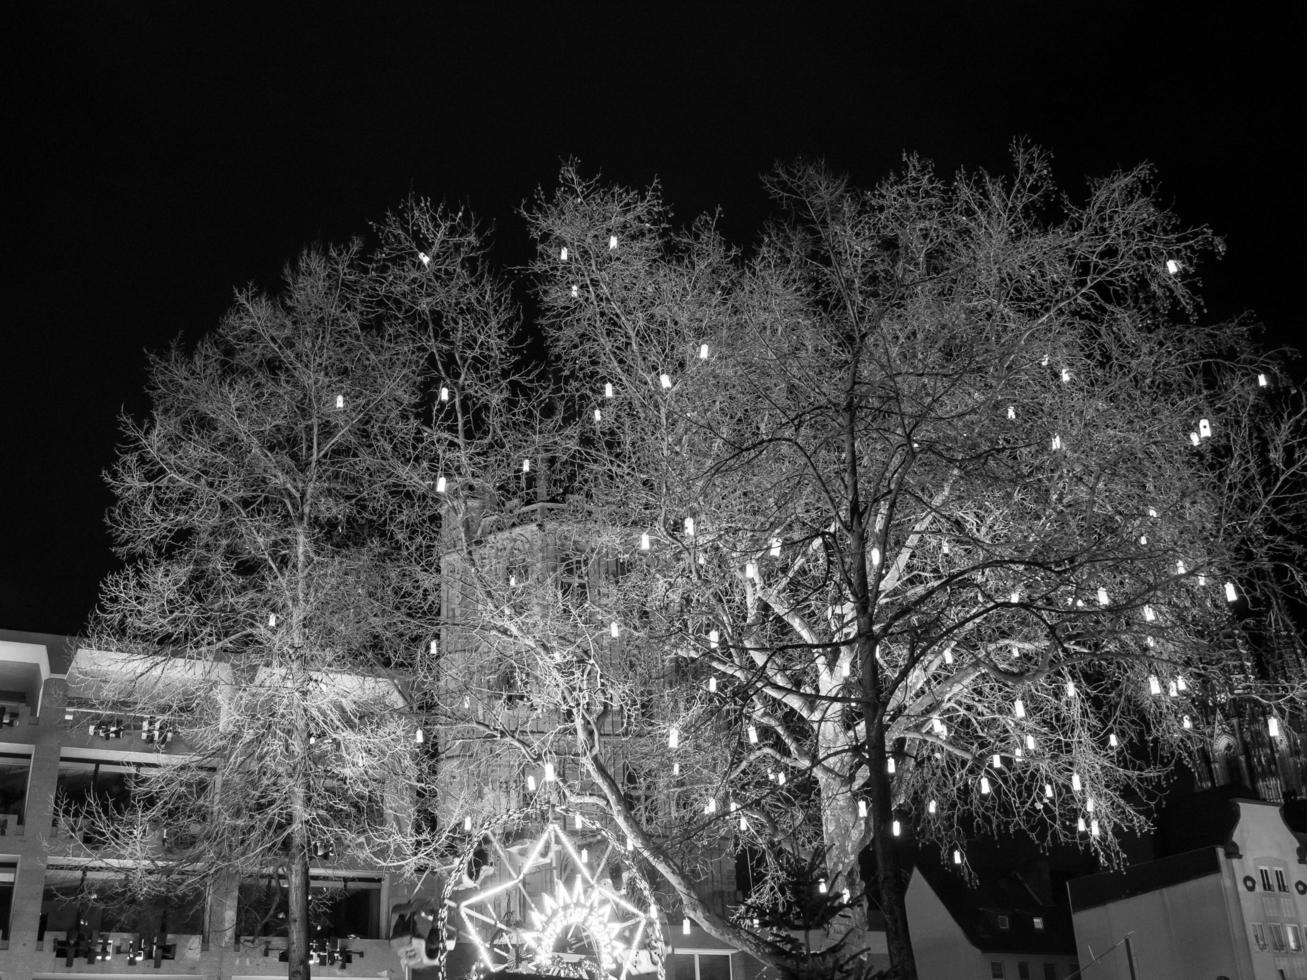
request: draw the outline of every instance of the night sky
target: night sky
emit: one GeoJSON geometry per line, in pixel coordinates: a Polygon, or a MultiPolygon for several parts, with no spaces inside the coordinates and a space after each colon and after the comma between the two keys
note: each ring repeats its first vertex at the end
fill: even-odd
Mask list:
{"type": "Polygon", "coordinates": [[[836,8],[804,3],[465,3],[432,0],[384,9],[373,4],[237,7],[224,3],[85,2],[8,4],[2,34],[6,292],[0,346],[0,387],[5,423],[0,629],[77,633],[94,602],[97,582],[113,563],[102,524],[109,498],[99,477],[114,455],[119,410],[143,413],[144,351],[211,329],[242,284],[276,285],[283,264],[305,245],[356,236],[409,191],[470,206],[497,226],[502,263],[521,263],[529,246],[515,209],[570,156],[621,182],[644,184],[657,175],[681,219],[721,204],[728,233],[750,239],[766,205],[756,177],[777,160],[812,154],[868,184],[894,167],[905,149],[933,158],[942,169],[1003,165],[1011,138],[1022,135],[1051,150],[1063,185],[1147,159],[1157,165],[1164,199],[1189,222],[1207,222],[1228,239],[1228,256],[1204,274],[1210,318],[1253,312],[1268,325],[1272,342],[1297,343],[1303,259],[1303,159],[1290,148],[1300,136],[1303,18],[1298,5],[1230,4],[1019,2],[913,3],[836,8]]]}

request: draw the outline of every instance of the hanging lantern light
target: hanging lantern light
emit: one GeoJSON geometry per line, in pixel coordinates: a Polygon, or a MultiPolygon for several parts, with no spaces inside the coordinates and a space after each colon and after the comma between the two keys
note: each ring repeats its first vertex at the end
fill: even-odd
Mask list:
{"type": "Polygon", "coordinates": [[[436,492],[441,493],[447,492],[446,491],[447,484],[446,479],[443,475],[437,478],[436,485],[436,492]]]}
{"type": "Polygon", "coordinates": [[[1076,686],[1073,680],[1068,680],[1065,686],[1065,690],[1067,698],[1074,698],[1077,694],[1076,686]]]}
{"type": "Polygon", "coordinates": [[[554,782],[556,779],[556,773],[554,765],[552,762],[546,761],[543,767],[543,777],[545,782],[554,782]]]}
{"type": "Polygon", "coordinates": [[[1156,615],[1154,609],[1149,605],[1145,605],[1143,609],[1143,615],[1146,622],[1154,622],[1156,619],[1156,615]]]}
{"type": "Polygon", "coordinates": [[[1090,825],[1091,836],[1098,837],[1100,833],[1099,823],[1097,819],[1092,819],[1090,825]]]}
{"type": "Polygon", "coordinates": [[[756,726],[752,724],[748,725],[747,733],[749,744],[757,744],[759,740],[758,732],[756,726]]]}
{"type": "Polygon", "coordinates": [[[954,848],[953,853],[953,861],[954,865],[962,865],[962,856],[960,850],[954,848]]]}
{"type": "Polygon", "coordinates": [[[1046,783],[1044,787],[1044,795],[1046,799],[1052,799],[1054,795],[1053,788],[1051,784],[1046,783]]]}
{"type": "Polygon", "coordinates": [[[1100,606],[1105,607],[1109,605],[1110,601],[1107,590],[1103,587],[1099,587],[1097,590],[1097,599],[1100,606]]]}
{"type": "Polygon", "coordinates": [[[438,640],[433,638],[429,642],[429,652],[431,656],[436,656],[438,651],[438,640]]]}
{"type": "Polygon", "coordinates": [[[424,267],[428,267],[430,265],[431,259],[425,252],[419,251],[418,256],[420,261],[424,267]]]}
{"type": "Polygon", "coordinates": [[[683,917],[682,924],[682,935],[691,935],[691,920],[687,917],[683,917]]]}
{"type": "Polygon", "coordinates": [[[1264,373],[1259,373],[1257,377],[1258,379],[1258,386],[1262,388],[1268,387],[1268,376],[1264,373]]]}
{"type": "Polygon", "coordinates": [[[1140,535],[1139,542],[1140,546],[1148,546],[1148,540],[1147,535],[1140,535]]]}
{"type": "Polygon", "coordinates": [[[868,814],[867,804],[865,800],[858,800],[858,814],[859,818],[866,818],[868,814]]]}
{"type": "Polygon", "coordinates": [[[896,765],[895,760],[892,756],[887,758],[886,767],[887,774],[892,775],[896,773],[896,765]]]}
{"type": "Polygon", "coordinates": [[[643,551],[647,551],[651,550],[651,541],[650,536],[647,532],[641,533],[639,548],[643,551]]]}
{"type": "Polygon", "coordinates": [[[559,258],[561,262],[567,262],[569,259],[569,252],[567,247],[563,246],[560,250],[559,254],[559,258]]]}
{"type": "Polygon", "coordinates": [[[424,735],[422,727],[416,728],[414,738],[415,744],[423,744],[424,740],[424,735]]]}
{"type": "Polygon", "coordinates": [[[443,386],[440,388],[439,399],[442,402],[449,402],[450,398],[450,391],[447,386],[443,386]]]}
{"type": "Polygon", "coordinates": [[[1071,379],[1071,373],[1068,367],[1062,367],[1060,372],[1061,380],[1064,384],[1069,383],[1071,379]]]}
{"type": "Polygon", "coordinates": [[[522,463],[522,473],[530,473],[531,463],[530,459],[524,459],[522,463]]]}
{"type": "Polygon", "coordinates": [[[335,408],[338,410],[343,410],[345,406],[345,400],[343,394],[337,394],[335,400],[335,408]]]}
{"type": "Polygon", "coordinates": [[[715,650],[718,649],[720,641],[720,632],[715,628],[709,631],[708,637],[711,649],[715,650]]]}
{"type": "Polygon", "coordinates": [[[1160,683],[1156,675],[1149,675],[1148,680],[1148,687],[1150,695],[1156,696],[1161,694],[1161,690],[1160,683]]]}
{"type": "Polygon", "coordinates": [[[1171,680],[1168,685],[1168,696],[1173,698],[1178,696],[1178,686],[1176,680],[1171,680]]]}
{"type": "Polygon", "coordinates": [[[987,776],[982,776],[980,779],[980,788],[982,795],[988,795],[991,791],[991,785],[987,776]]]}
{"type": "Polygon", "coordinates": [[[1016,411],[1014,405],[1009,405],[1007,409],[1007,418],[1010,420],[1016,420],[1016,411]]]}
{"type": "Polygon", "coordinates": [[[672,382],[669,375],[663,372],[659,377],[660,384],[663,389],[670,389],[672,386],[672,382]]]}
{"type": "Polygon", "coordinates": [[[580,291],[579,289],[579,285],[573,283],[570,287],[570,294],[573,299],[579,298],[580,291]]]}
{"type": "Polygon", "coordinates": [[[716,799],[710,797],[706,803],[703,813],[709,815],[714,814],[717,809],[716,799]]]}
{"type": "Polygon", "coordinates": [[[946,665],[951,665],[954,661],[953,649],[955,645],[951,644],[943,651],[943,660],[946,665]]]}
{"type": "Polygon", "coordinates": [[[695,519],[692,517],[685,517],[683,524],[685,535],[691,537],[695,535],[695,519]]]}
{"type": "Polygon", "coordinates": [[[1063,446],[1062,440],[1059,434],[1053,434],[1051,441],[1051,449],[1055,451],[1061,450],[1063,446]]]}
{"type": "Polygon", "coordinates": [[[611,382],[606,382],[604,388],[604,397],[611,400],[614,396],[614,389],[611,382]]]}
{"type": "Polygon", "coordinates": [[[1238,597],[1234,584],[1228,580],[1224,585],[1225,597],[1227,602],[1232,603],[1236,602],[1238,597]]]}
{"type": "Polygon", "coordinates": [[[1183,675],[1178,675],[1176,682],[1179,691],[1184,692],[1188,690],[1187,682],[1183,675]]]}
{"type": "Polygon", "coordinates": [[[931,725],[936,734],[942,734],[944,731],[944,726],[938,714],[931,717],[931,725]]]}
{"type": "Polygon", "coordinates": [[[1192,722],[1189,715],[1184,715],[1182,721],[1182,725],[1184,729],[1188,730],[1192,729],[1192,722]]]}
{"type": "Polygon", "coordinates": [[[937,812],[937,800],[931,799],[927,805],[927,810],[928,814],[934,816],[937,812]]]}
{"type": "Polygon", "coordinates": [[[900,836],[901,830],[901,824],[899,819],[893,819],[891,828],[892,836],[896,837],[900,836]]]}
{"type": "Polygon", "coordinates": [[[1113,732],[1108,735],[1108,742],[1109,748],[1115,749],[1118,748],[1118,739],[1115,733],[1113,732]]]}
{"type": "Polygon", "coordinates": [[[617,621],[612,621],[610,624],[610,636],[615,639],[620,637],[620,627],[617,621]]]}
{"type": "Polygon", "coordinates": [[[1176,571],[1177,575],[1182,576],[1186,574],[1186,567],[1184,561],[1181,559],[1177,559],[1176,564],[1176,571]]]}
{"type": "Polygon", "coordinates": [[[870,559],[873,567],[879,567],[881,560],[880,548],[873,546],[870,553],[870,559]]]}
{"type": "Polygon", "coordinates": [[[527,788],[529,792],[535,792],[537,787],[535,776],[532,774],[528,774],[527,779],[527,788]]]}
{"type": "Polygon", "coordinates": [[[1280,738],[1280,731],[1278,719],[1274,716],[1268,717],[1268,732],[1271,738],[1280,738]]]}
{"type": "Polygon", "coordinates": [[[709,693],[716,693],[718,689],[718,682],[716,676],[708,678],[708,689],[709,693]]]}
{"type": "Polygon", "coordinates": [[[769,553],[772,558],[778,558],[781,556],[782,544],[782,540],[778,537],[773,537],[770,542],[770,548],[769,553]]]}
{"type": "Polygon", "coordinates": [[[1212,434],[1211,426],[1209,421],[1206,417],[1199,420],[1198,430],[1200,439],[1210,438],[1212,434]]]}
{"type": "Polygon", "coordinates": [[[669,729],[668,740],[668,748],[674,750],[679,747],[679,733],[677,727],[672,727],[669,729]]]}
{"type": "Polygon", "coordinates": [[[600,409],[596,408],[593,412],[594,421],[598,423],[602,421],[602,413],[600,409]]]}
{"type": "Polygon", "coordinates": [[[1198,447],[1200,445],[1201,441],[1199,434],[1195,431],[1191,431],[1189,438],[1190,438],[1191,443],[1194,447],[1198,447]]]}
{"type": "Polygon", "coordinates": [[[271,628],[275,628],[277,624],[277,617],[275,613],[270,613],[268,617],[268,626],[271,628]]]}
{"type": "Polygon", "coordinates": [[[992,757],[992,764],[994,769],[1002,769],[1003,766],[1001,754],[995,753],[992,757]]]}
{"type": "Polygon", "coordinates": [[[748,825],[747,818],[742,814],[739,819],[738,828],[741,832],[747,831],[748,825]]]}
{"type": "Polygon", "coordinates": [[[1022,699],[1017,698],[1014,703],[1014,713],[1016,718],[1024,718],[1026,714],[1025,708],[1022,699]]]}
{"type": "Polygon", "coordinates": [[[1035,749],[1036,745],[1035,737],[1032,734],[1028,734],[1025,736],[1026,750],[1032,753],[1035,749]]]}
{"type": "Polygon", "coordinates": [[[1012,604],[1019,604],[1021,600],[1021,593],[1017,590],[1013,590],[1010,595],[1010,600],[1012,604]]]}
{"type": "Polygon", "coordinates": [[[1084,833],[1087,830],[1085,818],[1083,816],[1079,816],[1077,822],[1077,828],[1080,833],[1084,833]]]}
{"type": "Polygon", "coordinates": [[[614,234],[609,236],[608,245],[609,250],[615,250],[618,246],[618,237],[614,234]]]}
{"type": "Polygon", "coordinates": [[[1080,776],[1077,771],[1072,773],[1072,788],[1073,792],[1080,792],[1082,785],[1080,776]]]}
{"type": "Polygon", "coordinates": [[[1177,275],[1183,268],[1182,264],[1177,259],[1166,259],[1166,269],[1169,275],[1177,275]]]}
{"type": "Polygon", "coordinates": [[[472,818],[469,816],[465,816],[463,826],[465,832],[470,832],[472,828],[472,818]]]}
{"type": "Polygon", "coordinates": [[[699,350],[699,357],[702,361],[708,359],[709,355],[709,345],[706,343],[701,343],[699,350]]]}
{"type": "Polygon", "coordinates": [[[746,579],[751,579],[761,584],[758,566],[755,561],[748,561],[745,567],[745,575],[746,579]]]}

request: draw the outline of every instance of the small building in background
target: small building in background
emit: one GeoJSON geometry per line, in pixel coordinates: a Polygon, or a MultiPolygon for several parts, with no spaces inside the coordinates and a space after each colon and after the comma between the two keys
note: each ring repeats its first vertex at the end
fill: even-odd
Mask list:
{"type": "Polygon", "coordinates": [[[1195,795],[1187,814],[1174,816],[1163,829],[1175,853],[1130,866],[1123,872],[1105,872],[1072,880],[1069,890],[1077,945],[1086,980],[1284,980],[1307,977],[1307,936],[1307,838],[1289,828],[1280,805],[1247,799],[1223,800],[1213,793],[1195,795]]]}

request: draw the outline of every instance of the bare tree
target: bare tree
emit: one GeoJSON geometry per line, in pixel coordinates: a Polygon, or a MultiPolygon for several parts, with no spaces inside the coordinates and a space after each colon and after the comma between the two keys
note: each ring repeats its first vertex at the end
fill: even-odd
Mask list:
{"type": "Polygon", "coordinates": [[[288,272],[282,295],[242,292],[220,327],[189,352],[181,344],[150,360],[149,419],[123,421],[124,444],[108,481],[117,498],[108,520],[126,568],[106,579],[91,639],[116,655],[73,682],[107,712],[128,708],[162,753],[158,767],[143,767],[125,812],[86,807],[76,818],[97,823],[96,854],[131,857],[138,889],[176,887],[176,881],[284,877],[288,887],[289,976],[308,978],[309,856],[410,872],[442,855],[441,834],[430,821],[414,820],[436,766],[410,683],[436,656],[440,584],[436,555],[447,486],[475,465],[479,434],[495,423],[510,384],[514,309],[486,272],[475,224],[413,200],[378,227],[379,248],[367,255],[357,247],[305,253],[288,272]]]}
{"type": "Polygon", "coordinates": [[[712,834],[741,848],[818,847],[829,889],[860,908],[859,853],[869,848],[877,871],[867,893],[884,915],[890,956],[900,977],[914,976],[899,851],[902,840],[932,843],[964,869],[967,834],[1009,831],[1088,846],[1112,861],[1119,834],[1141,828],[1174,760],[1196,750],[1199,706],[1247,690],[1252,672],[1237,640],[1243,626],[1270,625],[1301,569],[1303,407],[1244,325],[1195,325],[1195,266],[1220,246],[1205,229],[1186,229],[1156,203],[1146,168],[1092,182],[1080,203],[1057,192],[1042,154],[1019,146],[1007,178],[980,173],[943,180],[918,159],[870,192],[811,166],[781,169],[767,183],[781,213],[748,259],[737,256],[708,221],[676,234],[658,192],[608,187],[565,168],[558,192],[530,208],[545,327],[566,378],[567,409],[579,428],[559,520],[623,566],[621,585],[549,612],[497,602],[494,629],[536,653],[525,666],[541,696],[567,704],[572,721],[529,747],[533,754],[576,752],[611,816],[711,933],[765,955],[746,915],[729,923],[699,902],[677,847],[712,834]],[[625,794],[604,718],[622,685],[640,705],[649,779],[675,804],[652,819],[625,794]],[[794,824],[809,799],[815,812],[805,830],[794,824]]]}

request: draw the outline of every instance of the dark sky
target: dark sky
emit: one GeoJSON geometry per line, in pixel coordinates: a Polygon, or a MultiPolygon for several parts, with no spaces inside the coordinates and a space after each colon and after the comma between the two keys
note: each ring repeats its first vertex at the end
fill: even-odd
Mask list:
{"type": "Polygon", "coordinates": [[[728,231],[750,237],[764,205],[756,177],[776,160],[812,154],[868,183],[892,168],[906,148],[934,158],[945,171],[964,165],[1002,166],[1010,139],[1024,135],[1051,150],[1063,184],[1147,159],[1157,166],[1165,199],[1188,221],[1209,223],[1228,238],[1229,256],[1205,274],[1212,317],[1254,310],[1280,340],[1295,343],[1302,272],[1303,159],[1291,149],[1301,127],[1302,16],[1295,5],[1078,2],[865,3],[848,9],[798,2],[660,4],[559,2],[258,5],[131,2],[63,4],[36,1],[7,5],[2,45],[6,280],[0,360],[5,435],[0,566],[0,629],[77,632],[112,561],[102,527],[108,498],[98,475],[113,459],[118,411],[142,412],[143,351],[212,328],[239,284],[275,285],[281,266],[305,244],[355,235],[409,191],[469,204],[498,225],[504,261],[520,261],[527,245],[514,209],[571,154],[618,181],[644,183],[657,174],[681,218],[722,204],[728,231]]]}

